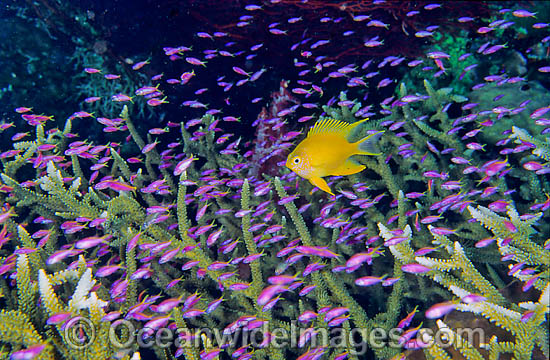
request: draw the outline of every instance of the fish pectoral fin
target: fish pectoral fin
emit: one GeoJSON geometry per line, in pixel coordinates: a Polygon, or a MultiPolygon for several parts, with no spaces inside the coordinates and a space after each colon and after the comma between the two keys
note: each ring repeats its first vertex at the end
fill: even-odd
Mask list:
{"type": "Polygon", "coordinates": [[[366,168],[365,166],[358,163],[354,160],[350,158],[349,158],[337,168],[330,173],[330,175],[332,175],[341,176],[354,174],[360,172],[366,168]]]}
{"type": "Polygon", "coordinates": [[[334,195],[331,190],[327,183],[323,178],[319,177],[313,177],[309,179],[310,183],[324,191],[330,194],[330,195],[334,195]]]}

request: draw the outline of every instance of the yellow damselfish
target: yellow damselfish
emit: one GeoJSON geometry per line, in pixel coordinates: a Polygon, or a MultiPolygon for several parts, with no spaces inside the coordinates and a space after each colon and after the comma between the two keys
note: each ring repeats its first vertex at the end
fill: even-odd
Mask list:
{"type": "Polygon", "coordinates": [[[349,157],[353,155],[381,155],[375,151],[375,144],[381,136],[383,131],[371,134],[356,142],[349,142],[348,137],[357,126],[368,119],[362,120],[352,124],[333,119],[318,120],[309,131],[306,137],[289,155],[286,162],[286,166],[301,177],[310,181],[313,185],[330,194],[334,195],[326,182],[322,177],[333,175],[350,175],[362,171],[365,167],[349,157]]]}

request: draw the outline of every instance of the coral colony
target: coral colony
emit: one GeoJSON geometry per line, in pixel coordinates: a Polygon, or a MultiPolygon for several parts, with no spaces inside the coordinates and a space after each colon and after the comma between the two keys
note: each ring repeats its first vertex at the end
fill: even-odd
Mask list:
{"type": "MultiPolygon", "coordinates": [[[[74,57],[77,72],[79,108],[57,107],[55,117],[31,102],[13,104],[1,123],[0,228],[0,358],[11,359],[424,359],[546,359],[550,356],[548,322],[550,287],[550,116],[550,13],[544,3],[474,2],[268,0],[254,2],[191,2],[197,7],[187,15],[202,21],[183,42],[160,44],[164,49],[119,65],[105,60],[110,52],[102,42],[74,57]],[[332,196],[286,167],[287,157],[308,134],[309,129],[326,118],[344,127],[362,120],[349,137],[352,142],[381,131],[373,156],[353,155],[354,173],[345,165],[324,177],[332,196]]],[[[50,5],[51,17],[40,11],[35,22],[44,26],[60,21],[60,4],[41,0],[35,6],[50,5]]],[[[333,144],[322,142],[314,149],[332,155],[333,144]]]]}

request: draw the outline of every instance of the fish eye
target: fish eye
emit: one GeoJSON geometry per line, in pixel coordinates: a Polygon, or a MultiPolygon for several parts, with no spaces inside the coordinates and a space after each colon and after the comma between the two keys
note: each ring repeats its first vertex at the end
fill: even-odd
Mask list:
{"type": "Polygon", "coordinates": [[[295,164],[299,164],[300,163],[300,159],[299,157],[295,157],[293,160],[294,165],[295,164]]]}

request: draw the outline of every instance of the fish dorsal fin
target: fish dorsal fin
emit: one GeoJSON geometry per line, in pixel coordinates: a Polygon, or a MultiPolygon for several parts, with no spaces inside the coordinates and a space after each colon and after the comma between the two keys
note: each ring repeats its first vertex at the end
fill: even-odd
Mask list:
{"type": "Polygon", "coordinates": [[[322,134],[339,134],[346,138],[357,125],[369,119],[364,119],[355,123],[349,123],[334,119],[328,118],[329,119],[318,120],[315,124],[309,131],[307,136],[309,137],[313,135],[322,134]]]}

